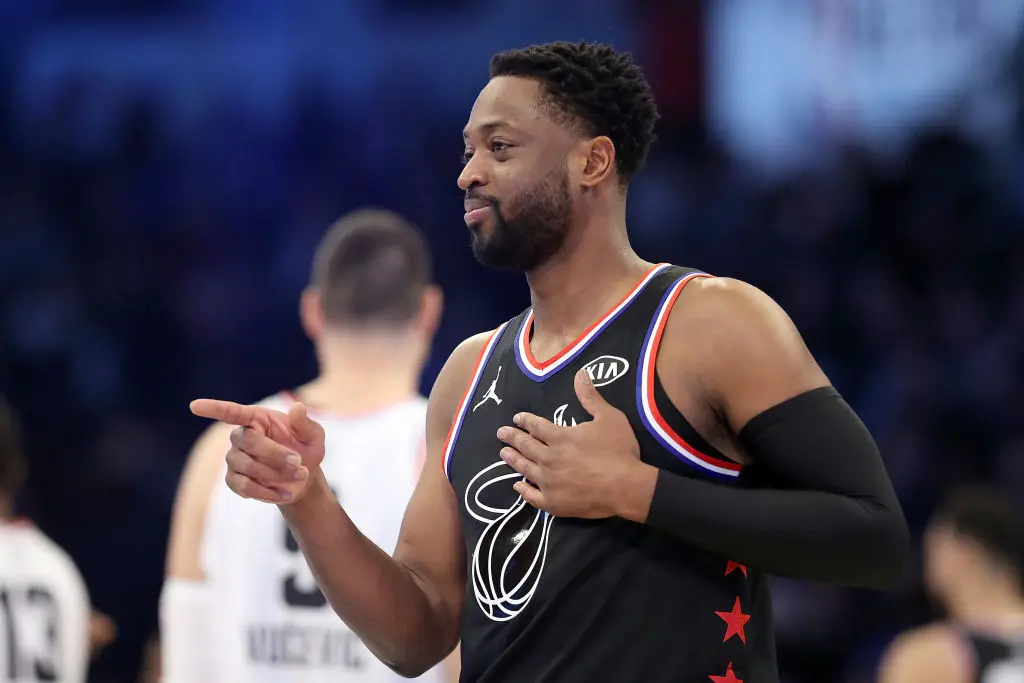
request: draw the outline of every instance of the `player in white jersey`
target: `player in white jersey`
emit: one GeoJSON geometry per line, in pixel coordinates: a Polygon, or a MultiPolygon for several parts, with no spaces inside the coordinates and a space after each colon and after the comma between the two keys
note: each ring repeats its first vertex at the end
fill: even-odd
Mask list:
{"type": "Polygon", "coordinates": [[[13,414],[4,402],[0,399],[0,681],[15,683],[50,681],[61,683],[84,683],[88,671],[89,653],[90,606],[86,586],[76,566],[66,553],[29,521],[12,518],[13,501],[25,474],[13,414]]]}
{"type": "Polygon", "coordinates": [[[901,633],[887,646],[877,677],[878,683],[1024,683],[1024,519],[1017,501],[1008,492],[996,487],[975,484],[958,488],[932,515],[923,538],[922,565],[925,588],[945,614],[944,618],[901,633]]]}
{"type": "MultiPolygon", "coordinates": [[[[363,534],[389,553],[395,548],[405,509],[415,487],[424,456],[426,399],[418,393],[420,377],[442,309],[440,290],[432,284],[429,252],[417,229],[389,211],[364,210],[340,219],[323,239],[314,260],[311,284],[302,295],[299,317],[316,347],[320,377],[293,392],[282,392],[259,404],[287,412],[299,399],[325,428],[330,442],[323,465],[325,476],[363,534]]],[[[389,683],[403,679],[375,658],[333,611],[320,590],[281,514],[273,507],[235,496],[225,485],[224,453],[230,448],[231,428],[218,424],[208,429],[195,445],[181,481],[173,517],[165,586],[160,600],[163,683],[389,683]]],[[[420,678],[431,683],[458,680],[458,663],[454,656],[420,678]]]]}

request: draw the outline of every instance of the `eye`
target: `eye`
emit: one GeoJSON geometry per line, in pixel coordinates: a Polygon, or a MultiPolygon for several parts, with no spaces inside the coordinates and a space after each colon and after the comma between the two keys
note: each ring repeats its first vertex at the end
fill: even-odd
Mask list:
{"type": "Polygon", "coordinates": [[[474,153],[471,149],[466,149],[461,155],[460,159],[463,165],[467,165],[472,158],[474,153]]]}
{"type": "Polygon", "coordinates": [[[490,146],[492,153],[498,153],[506,151],[510,148],[510,145],[507,143],[499,141],[493,141],[490,146]]]}

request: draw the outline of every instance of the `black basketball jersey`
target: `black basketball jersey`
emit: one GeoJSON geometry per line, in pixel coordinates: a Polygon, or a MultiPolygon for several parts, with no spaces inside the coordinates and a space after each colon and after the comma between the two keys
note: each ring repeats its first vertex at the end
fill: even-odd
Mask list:
{"type": "Polygon", "coordinates": [[[749,475],[703,440],[669,401],[653,368],[669,311],[686,283],[706,274],[662,263],[651,270],[620,303],[552,359],[539,363],[530,352],[532,313],[529,309],[500,327],[485,345],[450,431],[443,464],[459,503],[469,566],[462,625],[462,683],[753,683],[777,682],[769,593],[764,576],[755,569],[692,547],[648,526],[621,519],[589,520],[553,517],[526,504],[511,487],[523,477],[500,461],[496,431],[523,410],[569,426],[592,419],[582,408],[574,392],[574,373],[585,367],[603,398],[629,416],[644,462],[683,476],[708,479],[727,485],[748,485],[749,475]]]}
{"type": "Polygon", "coordinates": [[[961,629],[962,634],[973,654],[975,663],[975,673],[974,683],[1024,683],[1024,635],[1017,640],[1013,640],[966,629],[961,629]]]}

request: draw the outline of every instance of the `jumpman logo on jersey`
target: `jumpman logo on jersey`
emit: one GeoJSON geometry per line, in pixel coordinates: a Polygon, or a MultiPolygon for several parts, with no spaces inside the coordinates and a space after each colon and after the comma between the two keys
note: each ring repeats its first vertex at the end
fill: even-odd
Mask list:
{"type": "Polygon", "coordinates": [[[473,409],[473,412],[489,400],[493,400],[498,405],[502,404],[502,399],[496,394],[496,386],[499,379],[502,368],[502,366],[499,366],[496,376],[481,401],[476,404],[473,409]]]}

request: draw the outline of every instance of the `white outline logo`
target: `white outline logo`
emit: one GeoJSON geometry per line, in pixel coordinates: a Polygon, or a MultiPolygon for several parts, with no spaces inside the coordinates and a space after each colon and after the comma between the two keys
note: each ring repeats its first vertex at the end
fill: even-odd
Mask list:
{"type": "Polygon", "coordinates": [[[630,365],[628,361],[621,357],[609,355],[602,355],[588,362],[582,369],[587,371],[594,386],[601,387],[610,384],[623,376],[628,372],[630,365]]]}
{"type": "MultiPolygon", "coordinates": [[[[476,520],[486,525],[476,544],[471,557],[471,579],[476,601],[484,615],[496,622],[508,621],[519,615],[526,607],[538,588],[546,560],[550,530],[554,517],[544,511],[533,508],[517,495],[510,504],[502,506],[491,505],[481,500],[484,491],[497,484],[510,488],[515,480],[526,480],[523,476],[499,460],[477,473],[465,488],[464,501],[467,512],[476,520]],[[496,560],[501,562],[500,568],[495,567],[496,560]]],[[[553,422],[562,427],[567,404],[563,404],[554,411],[553,422]]],[[[571,418],[571,425],[576,426],[575,418],[571,418]]]]}
{"type": "Polygon", "coordinates": [[[578,425],[575,418],[571,418],[571,424],[567,424],[564,420],[564,414],[568,407],[568,404],[564,404],[555,410],[552,421],[555,426],[570,426],[574,427],[578,425]]]}
{"type": "Polygon", "coordinates": [[[546,559],[550,527],[555,519],[546,512],[530,507],[519,495],[511,505],[504,507],[489,505],[481,500],[481,495],[487,488],[501,483],[510,488],[514,480],[526,479],[499,460],[480,471],[470,482],[466,489],[464,501],[467,510],[472,517],[486,525],[477,542],[471,557],[471,579],[477,603],[484,615],[497,623],[512,620],[525,609],[538,587],[546,559]],[[496,551],[507,554],[499,569],[495,567],[496,551]],[[512,562],[518,565],[528,565],[524,571],[517,571],[512,562]],[[537,545],[532,551],[526,547],[533,540],[537,545]],[[487,480],[479,481],[489,474],[487,480]]]}

